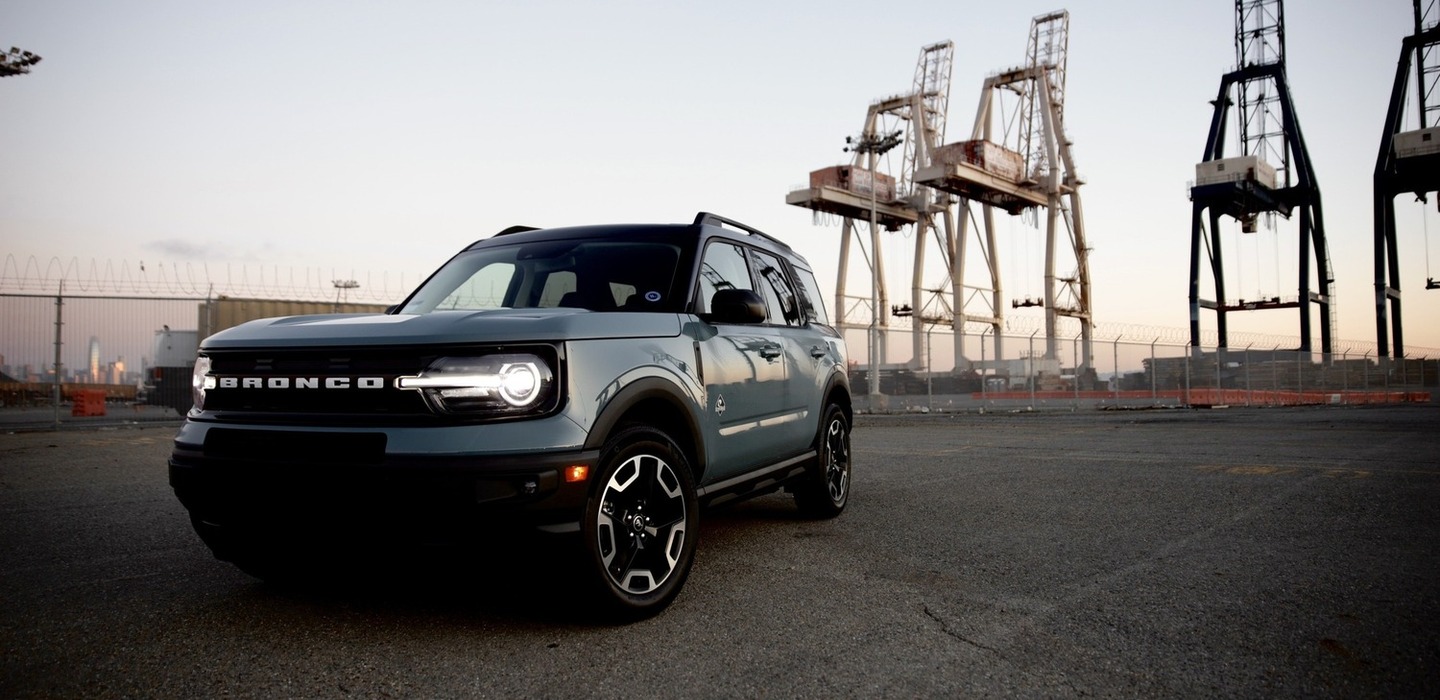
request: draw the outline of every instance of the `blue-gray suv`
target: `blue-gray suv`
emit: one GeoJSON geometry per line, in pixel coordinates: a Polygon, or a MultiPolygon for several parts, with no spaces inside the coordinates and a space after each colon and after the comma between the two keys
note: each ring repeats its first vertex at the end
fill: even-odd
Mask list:
{"type": "Polygon", "coordinates": [[[169,480],[199,535],[216,555],[263,579],[286,575],[304,562],[341,547],[481,540],[513,526],[578,535],[584,558],[581,567],[598,606],[629,619],[654,614],[673,601],[687,577],[696,549],[700,509],[785,488],[807,516],[834,517],[844,509],[849,495],[851,407],[844,340],[832,326],[811,268],[793,249],[771,236],[720,216],[701,212],[690,225],[602,225],[541,229],[513,227],[461,250],[391,312],[375,315],[298,316],[257,320],[204,339],[194,371],[194,406],[174,441],[169,480]]]}

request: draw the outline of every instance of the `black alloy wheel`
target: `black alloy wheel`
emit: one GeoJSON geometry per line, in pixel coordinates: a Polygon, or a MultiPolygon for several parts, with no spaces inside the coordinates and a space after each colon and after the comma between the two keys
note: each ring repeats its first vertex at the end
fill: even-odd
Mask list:
{"type": "Polygon", "coordinates": [[[797,505],[803,513],[811,517],[830,518],[837,516],[843,511],[848,500],[851,472],[850,439],[850,424],[843,409],[839,405],[831,403],[827,407],[816,439],[817,461],[814,469],[794,491],[797,505]]]}
{"type": "Polygon", "coordinates": [[[581,528],[602,608],[624,619],[637,619],[658,613],[675,598],[688,575],[693,559],[698,533],[698,507],[693,479],[686,458],[665,433],[649,427],[633,427],[622,430],[605,444],[581,528]]]}

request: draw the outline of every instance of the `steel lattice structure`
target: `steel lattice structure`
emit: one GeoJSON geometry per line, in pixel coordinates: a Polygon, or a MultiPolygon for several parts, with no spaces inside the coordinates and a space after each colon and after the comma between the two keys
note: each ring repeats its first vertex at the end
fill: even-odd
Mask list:
{"type": "MultiPolygon", "coordinates": [[[[1422,201],[1440,189],[1440,112],[1434,93],[1440,74],[1440,13],[1436,0],[1414,0],[1414,33],[1403,40],[1374,174],[1374,263],[1377,348],[1381,357],[1404,358],[1399,252],[1396,238],[1395,197],[1410,192],[1422,201]],[[1402,131],[1406,113],[1406,93],[1412,68],[1415,76],[1413,114],[1419,122],[1419,130],[1402,131]]],[[[1440,283],[1432,278],[1427,280],[1426,289],[1440,289],[1440,283]]]]}
{"type": "Polygon", "coordinates": [[[994,209],[999,208],[1014,216],[1031,209],[1044,215],[1045,254],[1043,299],[1016,301],[1011,306],[1044,306],[1047,360],[1058,361],[1060,340],[1056,325],[1061,317],[1078,319],[1082,330],[1082,354],[1076,374],[1085,375],[1092,371],[1092,316],[1088,254],[1079,189],[1082,183],[1075,168],[1070,139],[1063,125],[1070,14],[1061,10],[1032,19],[1025,65],[988,77],[982,89],[976,120],[969,141],[945,146],[934,161],[917,176],[917,181],[960,197],[958,229],[950,244],[953,295],[945,315],[925,310],[925,315],[955,328],[956,367],[976,367],[964,354],[964,327],[973,321],[988,324],[994,329],[995,357],[1003,356],[1001,333],[1004,317],[994,209]],[[989,277],[979,284],[965,281],[966,257],[972,244],[987,265],[989,277]],[[1020,95],[1014,121],[1006,123],[1000,105],[1007,95],[1020,95]],[[1070,274],[1061,277],[1056,271],[1064,256],[1075,266],[1070,274]]]}
{"type": "Polygon", "coordinates": [[[1192,215],[1189,293],[1191,344],[1198,349],[1201,344],[1200,310],[1214,310],[1219,348],[1228,348],[1228,312],[1296,308],[1299,312],[1299,351],[1310,352],[1312,305],[1319,308],[1322,352],[1331,354],[1335,322],[1331,307],[1334,281],[1325,240],[1320,191],[1295,112],[1285,73],[1283,5],[1280,0],[1236,0],[1236,49],[1239,66],[1222,77],[1205,148],[1190,195],[1192,215]],[[1256,216],[1276,214],[1289,218],[1299,210],[1299,271],[1296,296],[1292,299],[1231,300],[1227,297],[1219,227],[1223,216],[1239,220],[1246,231],[1254,231],[1256,216]],[[1240,157],[1226,158],[1226,126],[1232,107],[1238,99],[1240,157]],[[1200,298],[1201,274],[1208,268],[1213,281],[1215,299],[1200,298]]]}

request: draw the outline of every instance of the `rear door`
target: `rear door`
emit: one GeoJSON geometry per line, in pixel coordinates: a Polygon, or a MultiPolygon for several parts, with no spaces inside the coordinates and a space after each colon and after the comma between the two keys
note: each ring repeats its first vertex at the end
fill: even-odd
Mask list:
{"type": "Polygon", "coordinates": [[[795,283],[778,257],[752,248],[749,252],[752,272],[768,310],[767,330],[781,343],[781,360],[785,366],[784,392],[774,399],[780,403],[781,429],[775,457],[792,456],[810,446],[818,428],[819,391],[815,388],[824,377],[818,374],[820,368],[819,359],[829,351],[808,324],[795,283]]]}

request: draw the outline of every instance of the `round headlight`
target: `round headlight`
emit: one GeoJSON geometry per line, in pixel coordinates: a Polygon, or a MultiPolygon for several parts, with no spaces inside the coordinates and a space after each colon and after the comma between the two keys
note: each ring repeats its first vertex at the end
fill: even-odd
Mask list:
{"type": "Polygon", "coordinates": [[[196,410],[203,409],[204,402],[207,390],[215,388],[215,378],[208,376],[211,366],[210,357],[200,356],[196,359],[192,373],[192,395],[193,405],[196,410]]]}
{"type": "Polygon", "coordinates": [[[534,364],[528,363],[510,364],[502,366],[499,373],[501,381],[499,389],[501,397],[512,406],[520,407],[530,404],[538,397],[540,388],[539,374],[534,364]]]}
{"type": "Polygon", "coordinates": [[[441,357],[434,361],[418,375],[397,377],[394,384],[397,389],[419,391],[432,408],[442,413],[478,415],[520,415],[542,411],[554,406],[558,389],[554,373],[546,359],[536,354],[517,352],[491,355],[441,357]]]}

